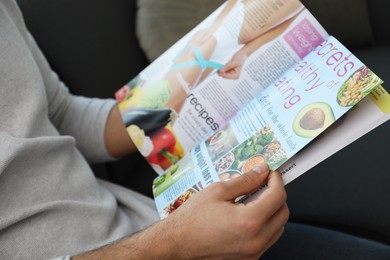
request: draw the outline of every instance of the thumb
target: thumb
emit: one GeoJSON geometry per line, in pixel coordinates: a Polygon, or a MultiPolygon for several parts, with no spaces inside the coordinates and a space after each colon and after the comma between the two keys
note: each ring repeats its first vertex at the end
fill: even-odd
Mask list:
{"type": "Polygon", "coordinates": [[[252,170],[236,178],[225,182],[225,187],[227,191],[225,199],[230,200],[234,200],[240,196],[249,194],[255,191],[262,186],[267,179],[269,172],[269,168],[267,164],[261,163],[253,168],[252,170]]]}

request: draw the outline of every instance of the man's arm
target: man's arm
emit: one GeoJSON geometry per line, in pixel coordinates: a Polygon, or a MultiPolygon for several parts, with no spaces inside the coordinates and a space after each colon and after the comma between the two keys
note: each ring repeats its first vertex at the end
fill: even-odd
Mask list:
{"type": "Polygon", "coordinates": [[[122,120],[120,112],[117,106],[114,106],[111,111],[108,117],[105,129],[105,135],[104,133],[106,147],[110,155],[116,158],[122,157],[136,151],[135,145],[133,143],[130,137],[122,120]]]}
{"type": "Polygon", "coordinates": [[[285,202],[286,194],[280,174],[276,172],[269,173],[267,165],[261,165],[250,172],[230,181],[214,183],[204,190],[194,195],[168,218],[157,223],[151,227],[134,235],[95,251],[73,257],[74,260],[85,259],[149,259],[202,258],[241,258],[257,259],[272,245],[278,240],[284,229],[284,225],[288,219],[289,212],[285,202]],[[257,199],[246,204],[235,203],[235,198],[254,191],[265,183],[269,186],[257,199]]]}

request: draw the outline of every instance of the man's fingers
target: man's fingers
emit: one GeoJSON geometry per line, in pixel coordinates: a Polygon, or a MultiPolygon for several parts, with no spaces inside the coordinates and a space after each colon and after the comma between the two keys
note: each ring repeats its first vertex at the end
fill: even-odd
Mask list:
{"type": "Polygon", "coordinates": [[[225,189],[224,193],[226,194],[224,198],[227,200],[235,200],[238,196],[246,195],[254,191],[260,187],[266,181],[269,171],[268,165],[264,163],[255,167],[250,171],[234,179],[221,183],[219,184],[223,185],[225,189]]]}
{"type": "Polygon", "coordinates": [[[260,196],[250,203],[250,207],[254,208],[253,212],[252,212],[254,216],[261,214],[260,215],[265,218],[264,220],[268,219],[277,212],[286,201],[287,199],[287,195],[285,190],[283,181],[279,172],[273,170],[268,176],[268,181],[267,186],[260,196]]]}
{"type": "Polygon", "coordinates": [[[285,226],[281,227],[278,231],[274,232],[273,236],[271,238],[266,245],[264,249],[261,253],[259,257],[263,255],[266,251],[278,241],[284,232],[284,227],[285,226]]]}
{"type": "Polygon", "coordinates": [[[284,203],[277,211],[268,221],[265,226],[267,227],[261,231],[263,237],[271,238],[275,233],[275,231],[281,229],[287,223],[289,216],[289,210],[286,203],[284,203]]]}
{"type": "Polygon", "coordinates": [[[268,222],[264,224],[262,229],[260,230],[258,235],[259,239],[257,240],[265,242],[265,244],[261,253],[261,255],[266,251],[280,238],[284,231],[284,227],[288,220],[289,212],[288,208],[286,203],[284,203],[282,207],[274,214],[268,222]]]}

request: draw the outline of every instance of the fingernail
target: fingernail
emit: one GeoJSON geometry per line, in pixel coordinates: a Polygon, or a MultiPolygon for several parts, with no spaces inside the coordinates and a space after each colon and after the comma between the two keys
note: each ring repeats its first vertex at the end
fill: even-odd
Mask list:
{"type": "Polygon", "coordinates": [[[266,168],[267,168],[267,165],[264,163],[260,163],[260,164],[256,166],[251,170],[257,173],[257,174],[261,174],[264,173],[266,168]]]}

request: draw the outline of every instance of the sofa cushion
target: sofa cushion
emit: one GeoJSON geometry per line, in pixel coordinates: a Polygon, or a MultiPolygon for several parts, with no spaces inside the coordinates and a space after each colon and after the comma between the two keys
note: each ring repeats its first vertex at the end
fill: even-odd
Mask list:
{"type": "Polygon", "coordinates": [[[136,23],[136,31],[140,44],[150,61],[155,59],[205,18],[222,4],[225,0],[161,0],[157,1],[153,0],[137,0],[138,9],[136,23]]]}

